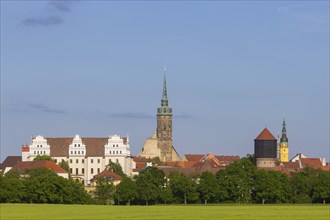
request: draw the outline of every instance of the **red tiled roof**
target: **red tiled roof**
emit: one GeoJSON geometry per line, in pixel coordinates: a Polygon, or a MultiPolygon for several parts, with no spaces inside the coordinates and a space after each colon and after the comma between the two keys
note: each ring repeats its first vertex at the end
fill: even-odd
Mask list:
{"type": "Polygon", "coordinates": [[[19,162],[23,161],[22,160],[22,157],[20,156],[9,156],[2,162],[4,163],[1,163],[0,169],[5,169],[7,167],[12,167],[19,162]]]}
{"type": "Polygon", "coordinates": [[[104,177],[110,177],[113,179],[111,180],[117,181],[118,179],[118,181],[122,180],[122,177],[113,172],[109,170],[105,170],[100,173],[94,176],[94,180],[95,178],[104,177]]]}
{"type": "Polygon", "coordinates": [[[256,140],[277,140],[266,127],[255,139],[256,140]]]}
{"type": "Polygon", "coordinates": [[[303,168],[310,167],[316,168],[320,168],[322,167],[322,163],[320,159],[321,158],[302,158],[300,159],[302,164],[303,168]]]}
{"type": "MultiPolygon", "coordinates": [[[[68,137],[62,138],[46,137],[47,142],[50,146],[51,147],[50,156],[53,157],[68,157],[69,155],[69,146],[73,141],[73,137],[66,138],[68,137]]],[[[104,138],[100,137],[102,138],[81,138],[84,145],[86,145],[86,156],[89,157],[93,157],[93,156],[97,157],[104,156],[104,147],[108,142],[108,138],[104,138]]],[[[124,144],[128,143],[127,142],[127,137],[121,137],[123,140],[124,144]]]]}
{"type": "Polygon", "coordinates": [[[299,165],[299,161],[298,160],[294,162],[283,162],[283,167],[289,169],[295,169],[297,171],[300,167],[299,165]]]}
{"type": "Polygon", "coordinates": [[[17,163],[17,164],[11,169],[16,170],[20,173],[25,173],[27,169],[37,168],[44,167],[51,169],[53,172],[58,173],[67,173],[67,171],[66,171],[54,162],[52,161],[45,160],[42,160],[38,161],[26,161],[17,163]]]}
{"type": "Polygon", "coordinates": [[[197,162],[201,160],[205,155],[206,154],[186,154],[184,155],[188,162],[189,161],[193,161],[197,162]]]}

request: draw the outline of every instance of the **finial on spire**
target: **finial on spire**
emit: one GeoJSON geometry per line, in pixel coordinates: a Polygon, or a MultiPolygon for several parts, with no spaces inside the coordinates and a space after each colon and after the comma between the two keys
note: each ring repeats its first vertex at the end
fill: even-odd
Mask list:
{"type": "Polygon", "coordinates": [[[166,74],[166,65],[164,65],[164,71],[166,74]]]}

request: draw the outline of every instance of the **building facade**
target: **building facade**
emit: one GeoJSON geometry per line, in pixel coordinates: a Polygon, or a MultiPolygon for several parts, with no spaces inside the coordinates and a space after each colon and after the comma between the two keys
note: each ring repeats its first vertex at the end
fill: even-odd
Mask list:
{"type": "Polygon", "coordinates": [[[121,137],[117,135],[110,136],[109,138],[82,138],[77,134],[73,139],[72,137],[60,138],[52,138],[38,136],[32,139],[30,146],[22,146],[22,161],[33,161],[34,158],[39,155],[48,155],[52,157],[57,164],[63,160],[67,162],[69,166],[71,176],[78,181],[83,182],[86,186],[91,184],[91,181],[94,176],[102,172],[110,162],[112,162],[120,164],[125,174],[129,176],[132,175],[132,170],[135,168],[130,151],[129,141],[128,137],[121,137]]]}
{"type": "Polygon", "coordinates": [[[171,161],[179,161],[180,157],[173,146],[172,137],[172,109],[169,105],[167,94],[166,77],[166,68],[164,72],[163,90],[162,94],[161,105],[157,109],[157,128],[150,138],[147,139],[142,150],[139,155],[141,157],[152,158],[159,157],[160,161],[164,162],[171,161]]]}

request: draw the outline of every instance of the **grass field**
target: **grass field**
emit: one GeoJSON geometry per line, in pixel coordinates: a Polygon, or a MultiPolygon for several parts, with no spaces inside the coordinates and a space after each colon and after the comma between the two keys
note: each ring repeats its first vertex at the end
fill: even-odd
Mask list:
{"type": "Polygon", "coordinates": [[[182,220],[201,219],[268,219],[279,219],[283,220],[288,219],[323,219],[330,220],[330,205],[211,205],[205,206],[201,205],[185,206],[181,205],[173,206],[109,206],[83,205],[69,205],[27,204],[0,204],[1,220],[6,219],[22,219],[26,220],[31,219],[38,219],[42,220],[51,219],[77,219],[82,220],[87,219],[91,220],[106,219],[130,219],[134,220],[151,219],[167,219],[174,220],[178,219],[182,220]]]}

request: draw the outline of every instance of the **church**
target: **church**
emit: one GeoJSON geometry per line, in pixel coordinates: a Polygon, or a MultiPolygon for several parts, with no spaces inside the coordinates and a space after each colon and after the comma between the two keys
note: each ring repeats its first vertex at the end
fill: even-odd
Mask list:
{"type": "Polygon", "coordinates": [[[154,158],[158,157],[161,162],[180,161],[181,159],[179,155],[173,146],[172,133],[172,109],[169,105],[167,94],[166,79],[166,67],[164,70],[164,76],[162,97],[160,106],[157,109],[157,128],[153,133],[145,142],[142,150],[138,156],[148,158],[154,158]]]}

